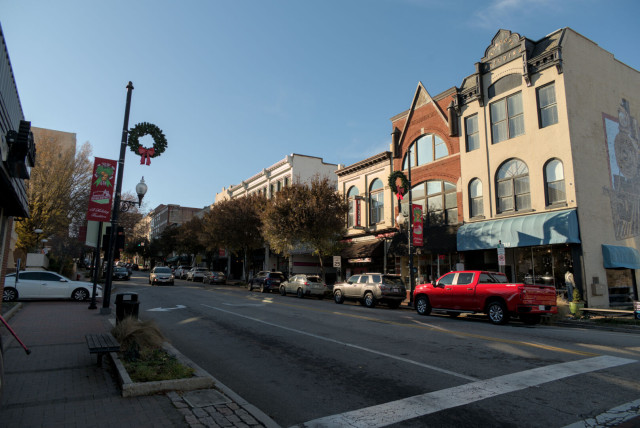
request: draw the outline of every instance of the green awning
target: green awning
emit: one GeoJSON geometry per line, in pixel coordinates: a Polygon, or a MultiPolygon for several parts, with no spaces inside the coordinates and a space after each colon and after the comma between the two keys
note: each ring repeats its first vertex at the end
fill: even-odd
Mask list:
{"type": "Polygon", "coordinates": [[[576,211],[572,209],[552,212],[517,216],[502,219],[470,223],[465,224],[458,229],[457,238],[457,251],[465,251],[497,248],[499,241],[506,247],[523,247],[555,244],[580,243],[579,230],[576,211]]]}
{"type": "Polygon", "coordinates": [[[629,247],[609,245],[602,244],[602,248],[604,267],[607,268],[617,268],[640,269],[640,254],[637,249],[629,247]]]}

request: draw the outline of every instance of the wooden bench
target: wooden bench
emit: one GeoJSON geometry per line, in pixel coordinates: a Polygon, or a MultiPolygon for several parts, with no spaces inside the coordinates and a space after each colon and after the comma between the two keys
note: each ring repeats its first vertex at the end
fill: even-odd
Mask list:
{"type": "Polygon", "coordinates": [[[614,316],[621,315],[625,316],[627,315],[634,316],[634,310],[613,309],[591,308],[583,308],[579,309],[584,313],[591,313],[596,315],[609,316],[614,316]]]}
{"type": "Polygon", "coordinates": [[[89,334],[85,336],[88,347],[91,354],[95,353],[99,355],[97,355],[97,363],[100,367],[102,363],[102,356],[107,353],[112,352],[120,352],[120,345],[113,335],[109,333],[104,333],[102,334],[89,334]]]}

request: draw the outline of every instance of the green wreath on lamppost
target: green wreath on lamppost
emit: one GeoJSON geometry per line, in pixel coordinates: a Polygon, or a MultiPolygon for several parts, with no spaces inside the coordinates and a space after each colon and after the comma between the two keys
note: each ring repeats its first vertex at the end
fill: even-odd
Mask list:
{"type": "Polygon", "coordinates": [[[150,165],[150,158],[155,158],[164,152],[167,146],[167,141],[165,136],[160,128],[153,124],[145,122],[143,122],[134,126],[129,132],[127,145],[128,145],[131,151],[141,156],[140,164],[150,165]],[[152,148],[146,148],[140,145],[139,138],[146,135],[150,135],[153,139],[154,143],[152,148]]]}
{"type": "Polygon", "coordinates": [[[393,171],[389,176],[388,183],[393,193],[396,194],[399,200],[403,199],[403,195],[409,190],[410,184],[405,174],[401,171],[393,171]],[[397,179],[401,179],[401,185],[399,186],[396,185],[397,179]]]}

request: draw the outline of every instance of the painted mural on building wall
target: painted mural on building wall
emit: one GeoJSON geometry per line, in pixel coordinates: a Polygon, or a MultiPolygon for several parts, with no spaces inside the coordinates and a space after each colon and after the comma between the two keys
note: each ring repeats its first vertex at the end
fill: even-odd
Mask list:
{"type": "Polygon", "coordinates": [[[604,188],[610,197],[613,221],[614,221],[615,235],[618,240],[640,235],[640,129],[637,119],[631,115],[629,104],[626,99],[622,99],[618,111],[617,118],[603,113],[607,150],[608,148],[611,188],[604,188]]]}

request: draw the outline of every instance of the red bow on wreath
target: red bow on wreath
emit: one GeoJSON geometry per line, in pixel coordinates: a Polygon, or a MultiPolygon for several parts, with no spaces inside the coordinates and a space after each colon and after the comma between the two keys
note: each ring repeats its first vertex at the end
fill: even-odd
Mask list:
{"type": "Polygon", "coordinates": [[[396,195],[398,200],[403,200],[403,195],[404,191],[403,187],[398,187],[397,189],[398,191],[396,195]]]}
{"type": "Polygon", "coordinates": [[[146,160],[146,165],[150,165],[150,159],[155,153],[155,149],[153,148],[148,148],[148,149],[141,146],[138,149],[139,154],[141,155],[141,159],[140,164],[143,165],[145,164],[145,158],[146,160]]]}

